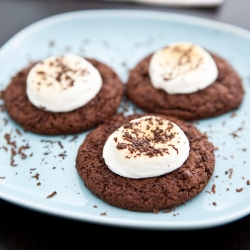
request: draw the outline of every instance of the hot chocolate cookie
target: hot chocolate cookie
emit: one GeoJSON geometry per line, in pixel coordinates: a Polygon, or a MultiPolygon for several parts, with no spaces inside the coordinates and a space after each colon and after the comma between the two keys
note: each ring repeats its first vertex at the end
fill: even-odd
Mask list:
{"type": "Polygon", "coordinates": [[[170,116],[146,114],[126,116],[119,114],[104,123],[98,126],[95,130],[88,134],[85,140],[79,148],[76,160],[76,168],[86,187],[91,190],[94,194],[108,203],[118,207],[136,211],[155,211],[175,207],[191,199],[200,193],[207,184],[213,174],[215,163],[214,153],[213,152],[214,148],[205,135],[200,132],[191,124],[170,116]]]}
{"type": "Polygon", "coordinates": [[[242,82],[239,76],[233,68],[223,59],[217,55],[209,53],[199,46],[189,43],[174,43],[154,53],[149,55],[137,64],[135,68],[131,70],[127,85],[127,94],[130,100],[142,109],[148,112],[159,113],[178,117],[185,120],[193,120],[217,116],[239,107],[242,101],[244,93],[242,82]]]}
{"type": "Polygon", "coordinates": [[[115,113],[120,103],[124,90],[122,82],[114,71],[105,64],[93,59],[85,59],[76,55],[64,55],[57,57],[50,57],[40,62],[33,64],[17,73],[12,79],[4,94],[5,106],[10,116],[26,130],[41,134],[53,135],[78,133],[94,127],[115,113]]]}

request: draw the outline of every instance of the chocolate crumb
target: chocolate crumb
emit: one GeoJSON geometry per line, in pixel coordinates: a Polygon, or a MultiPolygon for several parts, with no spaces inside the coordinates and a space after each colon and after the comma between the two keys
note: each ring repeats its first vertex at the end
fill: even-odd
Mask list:
{"type": "Polygon", "coordinates": [[[211,190],[214,195],[216,192],[216,185],[214,183],[212,186],[212,190],[211,190]]]}
{"type": "Polygon", "coordinates": [[[93,207],[95,208],[99,208],[95,205],[93,207]]]}
{"type": "Polygon", "coordinates": [[[5,179],[5,177],[1,177],[0,175],[0,179],[5,179]]]}
{"type": "Polygon", "coordinates": [[[227,188],[226,191],[229,191],[231,189],[227,188]]]}
{"type": "Polygon", "coordinates": [[[50,198],[54,197],[57,193],[55,190],[54,192],[47,196],[46,198],[50,198]]]}
{"type": "Polygon", "coordinates": [[[250,185],[250,180],[247,180],[247,185],[250,185]]]}
{"type": "Polygon", "coordinates": [[[36,168],[30,168],[31,172],[32,171],[36,170],[36,168]]]}
{"type": "Polygon", "coordinates": [[[216,206],[218,204],[215,202],[213,202],[213,205],[216,206]]]}
{"type": "Polygon", "coordinates": [[[7,153],[8,149],[8,148],[4,146],[3,145],[3,148],[7,153]]]}
{"type": "Polygon", "coordinates": [[[40,186],[42,184],[39,182],[38,181],[37,186],[40,186]]]}
{"type": "Polygon", "coordinates": [[[232,118],[236,116],[236,113],[234,111],[231,115],[231,119],[232,118]]]}
{"type": "Polygon", "coordinates": [[[106,212],[104,212],[99,215],[103,216],[106,216],[107,215],[106,212]]]}
{"type": "Polygon", "coordinates": [[[240,188],[235,190],[238,192],[242,192],[243,190],[243,188],[240,188]]]}

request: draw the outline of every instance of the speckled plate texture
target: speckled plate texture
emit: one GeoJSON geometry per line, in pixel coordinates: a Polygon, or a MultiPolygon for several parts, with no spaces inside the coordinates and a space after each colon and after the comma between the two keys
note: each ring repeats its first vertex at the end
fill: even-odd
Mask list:
{"type": "MultiPolygon", "coordinates": [[[[8,41],[0,50],[0,90],[4,90],[12,77],[31,62],[39,60],[50,55],[57,55],[70,52],[97,59],[108,65],[115,70],[124,83],[127,81],[129,71],[143,58],[157,49],[176,41],[188,41],[196,43],[219,55],[229,62],[239,74],[243,81],[245,92],[244,99],[239,109],[214,118],[195,121],[194,123],[201,132],[205,133],[216,148],[215,154],[216,160],[214,173],[209,183],[198,196],[168,213],[161,211],[157,213],[149,212],[135,212],[122,209],[109,205],[92,194],[84,185],[75,168],[75,160],[78,148],[90,131],[74,135],[60,136],[44,136],[26,132],[12,120],[4,110],[2,100],[0,100],[1,109],[0,118],[0,198],[26,208],[57,216],[104,225],[131,228],[170,230],[185,230],[207,228],[218,226],[240,219],[250,213],[250,156],[249,152],[250,130],[249,124],[250,120],[250,98],[249,94],[250,82],[250,32],[233,26],[207,20],[180,15],[149,11],[113,10],[92,10],[67,13],[48,18],[33,24],[21,31],[8,41]]],[[[126,114],[131,114],[135,111],[144,113],[125,100],[116,111],[124,111],[128,107],[126,114]]]]}

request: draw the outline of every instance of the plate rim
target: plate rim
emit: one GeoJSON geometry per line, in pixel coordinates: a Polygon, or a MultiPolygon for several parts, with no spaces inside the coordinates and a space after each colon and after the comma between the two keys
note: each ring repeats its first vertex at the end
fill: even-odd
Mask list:
{"type": "MultiPolygon", "coordinates": [[[[211,28],[228,32],[241,36],[250,40],[250,31],[233,25],[203,18],[180,14],[157,11],[145,10],[105,9],[99,9],[95,10],[80,10],[62,13],[44,18],[29,25],[18,32],[0,47],[0,57],[7,53],[11,47],[16,45],[16,42],[19,42],[22,37],[25,37],[34,30],[54,23],[81,18],[124,18],[149,19],[169,21],[176,21],[176,22],[211,28]]],[[[91,215],[84,213],[66,211],[62,209],[48,206],[43,204],[37,204],[34,202],[19,198],[15,196],[4,193],[0,190],[0,198],[6,201],[25,208],[59,217],[92,223],[112,226],[130,228],[135,226],[141,229],[177,230],[192,230],[209,228],[229,223],[248,215],[250,212],[250,206],[233,213],[229,215],[214,219],[202,220],[196,222],[188,221],[181,222],[179,221],[164,222],[160,221],[151,221],[122,218],[113,218],[97,215],[91,215]]]]}

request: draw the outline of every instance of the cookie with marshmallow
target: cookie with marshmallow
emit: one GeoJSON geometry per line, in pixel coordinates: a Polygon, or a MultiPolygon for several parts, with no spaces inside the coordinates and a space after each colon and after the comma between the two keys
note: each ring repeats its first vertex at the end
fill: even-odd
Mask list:
{"type": "Polygon", "coordinates": [[[209,181],[214,171],[215,164],[214,147],[208,140],[207,136],[199,131],[194,125],[174,117],[157,114],[141,114],[126,116],[121,114],[117,114],[88,134],[86,138],[80,147],[76,159],[76,168],[86,187],[95,195],[111,205],[126,209],[135,211],[152,212],[172,208],[184,203],[193,198],[203,191],[209,181]]]}
{"type": "Polygon", "coordinates": [[[4,97],[6,109],[11,117],[26,130],[39,134],[55,135],[64,134],[73,134],[85,131],[96,126],[115,113],[120,103],[123,94],[124,88],[120,79],[113,69],[101,62],[93,59],[87,59],[75,54],[67,54],[58,56],[51,56],[31,65],[17,73],[12,79],[5,92],[4,97]]]}
{"type": "Polygon", "coordinates": [[[228,62],[217,55],[207,51],[199,45],[188,42],[175,42],[149,55],[141,61],[131,70],[127,84],[127,94],[130,100],[140,108],[148,112],[158,113],[175,116],[185,120],[193,120],[217,116],[238,108],[242,101],[244,95],[244,91],[241,79],[237,73],[228,62]]]}

